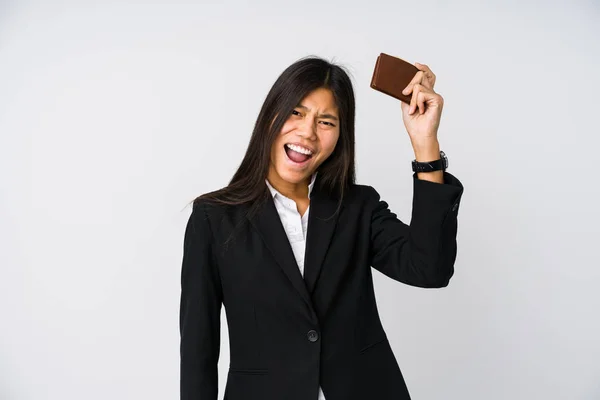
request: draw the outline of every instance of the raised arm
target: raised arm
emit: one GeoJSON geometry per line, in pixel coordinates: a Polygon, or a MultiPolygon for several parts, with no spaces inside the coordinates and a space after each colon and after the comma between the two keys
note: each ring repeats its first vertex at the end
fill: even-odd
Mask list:
{"type": "Polygon", "coordinates": [[[386,202],[381,200],[379,194],[373,188],[373,209],[371,219],[371,266],[393,279],[414,286],[428,288],[446,287],[454,272],[454,264],[457,252],[457,244],[456,240],[458,208],[463,191],[463,187],[459,180],[449,173],[444,172],[444,183],[437,183],[419,179],[413,174],[414,186],[412,216],[410,226],[398,219],[395,213],[391,212],[386,202]]]}

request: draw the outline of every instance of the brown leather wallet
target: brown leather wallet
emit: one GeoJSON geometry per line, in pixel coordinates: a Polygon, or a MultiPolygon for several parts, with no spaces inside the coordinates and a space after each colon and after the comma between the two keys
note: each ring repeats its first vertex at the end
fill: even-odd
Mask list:
{"type": "Polygon", "coordinates": [[[410,63],[401,59],[381,52],[377,59],[374,70],[370,86],[374,89],[400,100],[410,104],[412,93],[409,95],[402,94],[402,92],[414,77],[419,70],[417,67],[410,63]]]}

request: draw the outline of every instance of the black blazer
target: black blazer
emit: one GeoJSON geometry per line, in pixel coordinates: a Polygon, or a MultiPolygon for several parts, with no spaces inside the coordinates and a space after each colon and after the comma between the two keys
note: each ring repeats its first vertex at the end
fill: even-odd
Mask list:
{"type": "Polygon", "coordinates": [[[247,207],[210,205],[205,201],[195,201],[185,232],[181,282],[182,286],[180,310],[180,394],[182,400],[216,400],[218,390],[217,364],[220,352],[220,311],[223,303],[229,328],[230,362],[224,400],[317,400],[320,384],[327,400],[401,400],[411,398],[378,315],[372,279],[371,266],[391,278],[409,285],[426,288],[446,287],[453,273],[456,256],[457,215],[463,187],[459,180],[445,171],[443,184],[420,180],[413,174],[413,205],[410,226],[400,221],[371,186],[355,185],[347,192],[337,214],[338,200],[320,187],[319,174],[311,195],[305,261],[305,273],[302,277],[270,194],[255,216],[246,218],[247,207]]]}

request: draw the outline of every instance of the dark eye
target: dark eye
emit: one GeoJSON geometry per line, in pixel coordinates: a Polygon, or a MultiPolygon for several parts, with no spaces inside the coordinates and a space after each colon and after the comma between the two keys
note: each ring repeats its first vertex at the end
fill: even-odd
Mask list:
{"type": "Polygon", "coordinates": [[[320,122],[325,122],[325,123],[330,125],[330,126],[334,127],[336,126],[332,123],[327,121],[322,121],[320,122]]]}
{"type": "Polygon", "coordinates": [[[292,113],[292,114],[296,115],[299,115],[299,112],[297,110],[293,110],[292,113]],[[293,114],[296,113],[298,114],[293,114]]]}

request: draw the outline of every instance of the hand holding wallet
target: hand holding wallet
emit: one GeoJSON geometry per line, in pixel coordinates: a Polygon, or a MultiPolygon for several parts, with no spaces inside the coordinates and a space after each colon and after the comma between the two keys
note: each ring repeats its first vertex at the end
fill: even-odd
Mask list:
{"type": "Polygon", "coordinates": [[[377,59],[370,86],[374,89],[409,104],[412,97],[412,92],[409,96],[401,93],[411,81],[419,70],[417,67],[402,59],[381,52],[377,59]]]}

